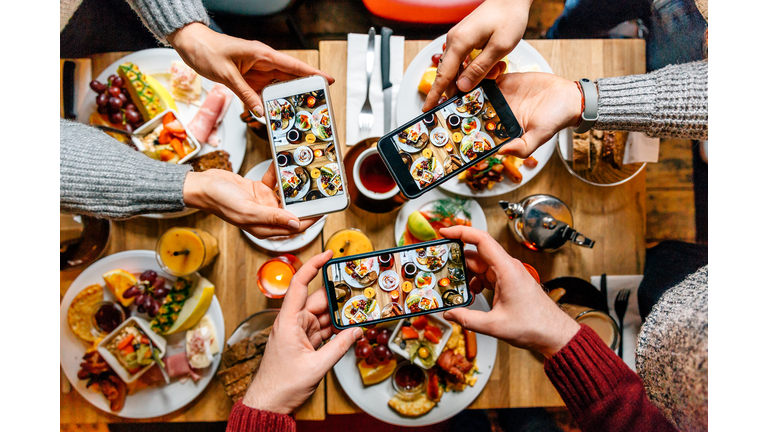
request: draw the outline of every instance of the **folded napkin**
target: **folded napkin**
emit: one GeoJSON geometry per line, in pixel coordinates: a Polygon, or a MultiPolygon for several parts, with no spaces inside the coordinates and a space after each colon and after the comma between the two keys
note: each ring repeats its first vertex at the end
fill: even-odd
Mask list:
{"type": "MultiPolygon", "coordinates": [[[[648,162],[653,163],[658,162],[659,144],[659,138],[652,138],[640,132],[630,132],[627,137],[627,141],[623,160],[623,164],[628,164],[648,162]]],[[[573,161],[573,136],[569,129],[561,131],[560,141],[564,159],[568,161],[573,161]]]]}
{"type": "MultiPolygon", "coordinates": [[[[624,326],[622,338],[624,362],[634,371],[636,371],[635,360],[635,354],[638,336],[642,323],[639,311],[637,292],[639,286],[643,278],[643,275],[628,275],[612,276],[608,275],[606,278],[608,295],[607,294],[610,315],[619,323],[618,317],[615,312],[614,305],[617,294],[623,289],[630,289],[631,292],[626,313],[623,320],[624,326]]],[[[590,282],[599,290],[601,276],[591,276],[590,282]]]]}
{"type": "MultiPolygon", "coordinates": [[[[383,98],[381,73],[380,36],[375,36],[375,58],[370,87],[370,99],[374,117],[374,124],[371,130],[363,132],[358,129],[358,120],[359,114],[365,102],[367,77],[365,63],[368,41],[368,34],[349,34],[348,36],[347,71],[346,132],[346,143],[351,146],[369,137],[380,137],[384,135],[383,98]]],[[[391,127],[394,128],[396,124],[395,106],[404,68],[404,36],[390,36],[390,80],[392,84],[392,108],[391,127]]]]}

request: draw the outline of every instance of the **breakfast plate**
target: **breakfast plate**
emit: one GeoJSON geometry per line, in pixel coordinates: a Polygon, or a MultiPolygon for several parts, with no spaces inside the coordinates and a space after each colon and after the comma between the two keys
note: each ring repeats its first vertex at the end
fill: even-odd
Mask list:
{"type": "Polygon", "coordinates": [[[310,130],[312,126],[311,117],[312,119],[312,114],[307,111],[301,111],[296,112],[296,126],[298,130],[306,132],[310,130]]]}
{"type": "Polygon", "coordinates": [[[422,120],[399,133],[397,139],[395,140],[399,148],[403,151],[410,153],[418,153],[425,147],[429,138],[429,136],[423,137],[429,130],[422,120]]]}
{"type": "MultiPolygon", "coordinates": [[[[473,160],[475,160],[468,155],[468,150],[472,149],[475,153],[485,152],[493,148],[494,142],[488,134],[484,132],[474,132],[463,137],[460,146],[460,153],[463,160],[467,163],[473,160]]],[[[476,153],[475,157],[477,157],[476,153]]]]}
{"type": "Polygon", "coordinates": [[[432,289],[428,288],[424,288],[410,293],[406,299],[405,303],[406,307],[406,312],[410,311],[411,313],[435,309],[443,307],[443,302],[438,293],[432,289]],[[410,306],[413,302],[413,308],[410,306]]]}
{"type": "MultiPolygon", "coordinates": [[[[403,125],[422,114],[421,110],[426,97],[418,91],[418,87],[425,70],[433,65],[431,58],[434,54],[442,54],[442,44],[446,41],[446,36],[442,35],[430,43],[415,56],[405,72],[402,79],[396,102],[396,121],[398,126],[403,125]]],[[[538,162],[537,166],[533,168],[522,166],[518,169],[523,177],[521,183],[514,183],[508,179],[498,182],[491,190],[474,191],[456,177],[448,180],[440,186],[444,190],[459,195],[470,197],[492,197],[506,194],[524,185],[539,173],[547,163],[554,152],[556,144],[556,137],[554,137],[536,150],[532,155],[538,162]]],[[[525,41],[521,40],[513,51],[508,54],[509,63],[508,72],[535,70],[552,73],[552,69],[538,51],[525,41]]]]}
{"type": "MultiPolygon", "coordinates": [[[[256,245],[264,249],[275,252],[289,252],[299,250],[310,244],[313,240],[319,236],[323,229],[327,217],[324,216],[302,233],[294,236],[287,236],[275,237],[267,239],[260,239],[243,230],[243,233],[256,245]]],[[[269,168],[273,160],[268,160],[260,163],[246,173],[244,177],[254,181],[260,181],[269,168]]]]}
{"type": "Polygon", "coordinates": [[[359,295],[351,298],[345,303],[341,310],[342,310],[341,317],[343,325],[349,325],[353,319],[354,320],[353,324],[377,319],[381,317],[380,307],[376,299],[368,299],[363,295],[359,295]],[[367,311],[356,309],[356,305],[360,305],[363,301],[368,304],[373,304],[366,307],[366,309],[371,309],[367,311]],[[348,317],[348,312],[353,318],[348,317]]]}
{"type": "Polygon", "coordinates": [[[427,272],[436,272],[444,267],[448,260],[449,255],[447,245],[443,244],[444,245],[430,246],[426,248],[415,249],[411,251],[412,256],[412,260],[418,269],[427,272]]]}
{"type": "MultiPolygon", "coordinates": [[[[433,409],[423,416],[413,418],[400,415],[388,406],[388,402],[396,393],[391,377],[373,385],[364,386],[358,371],[358,360],[355,355],[355,347],[351,348],[333,368],[336,377],[341,387],[349,398],[353,402],[365,412],[377,419],[393,425],[410,427],[430,425],[444,421],[456,415],[472,403],[483,390],[488,382],[494,368],[497,352],[498,341],[494,338],[476,333],[477,347],[477,380],[473,386],[469,386],[460,392],[445,392],[440,401],[433,409]]],[[[473,304],[469,308],[473,310],[484,311],[489,311],[490,307],[484,296],[477,295],[473,304]]],[[[400,357],[396,356],[399,361],[404,362],[400,357]]]]}
{"type": "Polygon", "coordinates": [[[333,136],[326,129],[330,124],[330,118],[327,104],[323,104],[314,110],[312,116],[312,131],[317,137],[319,139],[323,141],[329,141],[333,140],[333,136]]]}
{"type": "Polygon", "coordinates": [[[286,181],[289,185],[293,182],[299,182],[301,186],[296,195],[291,197],[286,196],[285,199],[286,203],[299,201],[306,196],[310,188],[310,183],[309,174],[304,167],[295,165],[289,165],[284,167],[280,167],[281,175],[280,174],[281,181],[286,181]],[[302,180],[301,176],[305,176],[305,180],[302,180]],[[297,171],[302,174],[301,175],[297,174],[297,171]]]}
{"type": "MultiPolygon", "coordinates": [[[[217,134],[220,140],[217,148],[204,143],[197,157],[217,150],[223,150],[229,153],[229,159],[234,173],[238,173],[243,162],[247,146],[246,137],[247,125],[239,119],[240,115],[238,110],[242,103],[234,96],[217,130],[217,134]]],[[[109,76],[115,74],[118,67],[125,62],[131,62],[137,65],[143,73],[152,77],[166,89],[170,89],[170,75],[168,71],[173,61],[183,61],[175,50],[166,48],[153,48],[135,52],[121,58],[110,65],[100,74],[95,79],[102,83],[106,82],[109,76]]],[[[78,111],[77,121],[88,124],[90,116],[96,111],[96,93],[89,88],[78,111]]],[[[176,102],[176,109],[183,124],[189,124],[199,109],[199,105],[195,103],[176,102]]],[[[164,219],[179,217],[194,213],[197,209],[187,209],[181,212],[160,214],[146,214],[141,216],[164,219]]],[[[200,103],[204,102],[208,92],[212,89],[215,83],[202,76],[202,90],[200,98],[200,103]]]]}
{"type": "Polygon", "coordinates": [[[450,136],[449,132],[445,129],[441,127],[435,127],[430,134],[430,140],[433,145],[437,147],[442,147],[446,145],[449,141],[449,136],[450,136]]]}
{"type": "MultiPolygon", "coordinates": [[[[158,275],[170,280],[176,279],[161,270],[157,262],[155,251],[145,250],[135,250],[116,253],[94,263],[85,270],[73,281],[62,300],[60,307],[60,364],[67,378],[80,395],[94,406],[106,412],[125,418],[153,418],[171,413],[189,404],[206,388],[215,374],[222,355],[214,355],[211,365],[199,372],[201,378],[196,382],[190,379],[182,382],[178,379],[173,379],[170,384],[159,387],[148,388],[126,398],[124,407],[118,412],[112,412],[108,400],[100,393],[86,387],[86,381],[79,379],[77,375],[85,352],[89,345],[77,337],[71,330],[68,323],[68,311],[77,294],[93,284],[104,285],[103,274],[118,268],[133,273],[140,273],[148,269],[154,270],[158,275]]],[[[225,328],[223,314],[217,298],[214,294],[206,314],[214,325],[216,337],[220,345],[225,339],[225,328]]],[[[167,340],[166,354],[174,355],[185,350],[185,331],[163,337],[167,340]]],[[[115,299],[111,292],[104,288],[104,298],[111,301],[115,299]]]]}
{"type": "Polygon", "coordinates": [[[338,164],[334,162],[326,165],[320,169],[321,175],[315,180],[319,191],[325,196],[334,196],[339,192],[343,191],[343,183],[341,180],[340,172],[338,164]],[[328,193],[328,185],[333,185],[338,189],[333,193],[328,193]],[[328,182],[325,185],[324,182],[328,182]]]}
{"type": "Polygon", "coordinates": [[[430,288],[430,289],[435,287],[437,281],[434,273],[430,271],[422,271],[424,270],[418,272],[414,280],[416,288],[421,289],[430,288]]]}
{"type": "Polygon", "coordinates": [[[393,270],[386,270],[380,274],[378,280],[378,284],[381,289],[388,292],[392,291],[397,288],[400,284],[400,277],[398,273],[393,270]]]}
{"type": "Polygon", "coordinates": [[[279,99],[267,101],[267,107],[270,118],[274,136],[281,136],[291,129],[295,121],[295,110],[292,104],[285,99],[279,99]]]}
{"type": "MultiPolygon", "coordinates": [[[[372,280],[368,283],[363,283],[361,282],[350,274],[340,265],[339,265],[338,269],[342,276],[343,280],[353,288],[364,288],[371,285],[378,280],[378,276],[376,278],[372,280]]],[[[366,275],[371,272],[375,272],[379,275],[380,269],[379,264],[377,259],[373,258],[368,258],[364,260],[368,260],[367,265],[369,265],[369,270],[366,275]]]]}
{"type": "Polygon", "coordinates": [[[298,165],[302,166],[306,166],[310,164],[314,159],[314,155],[312,151],[309,147],[305,146],[299,146],[294,150],[293,155],[295,161],[298,165]]]}
{"type": "Polygon", "coordinates": [[[411,167],[411,175],[414,179],[422,188],[440,179],[444,176],[444,167],[442,163],[438,162],[437,158],[433,157],[429,158],[421,157],[414,161],[411,167]]]}
{"type": "Polygon", "coordinates": [[[483,91],[480,89],[475,89],[450,105],[452,111],[461,117],[467,118],[472,117],[482,112],[485,99],[483,91]]]}

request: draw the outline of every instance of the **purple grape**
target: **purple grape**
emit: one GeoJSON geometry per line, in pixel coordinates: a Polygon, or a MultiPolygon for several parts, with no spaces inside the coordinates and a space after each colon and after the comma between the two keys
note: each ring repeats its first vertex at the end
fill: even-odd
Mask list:
{"type": "Polygon", "coordinates": [[[108,105],[109,100],[109,96],[105,93],[100,93],[96,98],[96,102],[99,107],[108,105]]]}
{"type": "Polygon", "coordinates": [[[143,292],[139,294],[136,297],[135,303],[138,305],[143,305],[145,302],[145,300],[148,296],[144,293],[143,292]]]}
{"type": "Polygon", "coordinates": [[[123,105],[123,101],[121,100],[117,97],[110,97],[109,100],[109,105],[112,110],[119,110],[123,105]]]}
{"type": "Polygon", "coordinates": [[[150,310],[152,305],[156,302],[154,300],[151,296],[147,295],[146,294],[143,304],[147,310],[150,310]]]}
{"type": "Polygon", "coordinates": [[[113,74],[108,77],[107,81],[111,86],[111,84],[118,76],[115,74],[113,74]]]}
{"type": "Polygon", "coordinates": [[[156,288],[154,291],[154,297],[159,300],[164,298],[170,291],[168,288],[162,287],[160,288],[156,288]]]}
{"type": "Polygon", "coordinates": [[[142,120],[140,115],[137,111],[125,109],[126,118],[127,122],[132,124],[136,124],[140,122],[142,120]]]}
{"type": "Polygon", "coordinates": [[[160,307],[159,303],[155,302],[152,305],[151,309],[149,309],[148,313],[151,317],[155,317],[159,312],[160,307]]]}
{"type": "Polygon", "coordinates": [[[108,92],[110,96],[116,97],[121,93],[121,89],[117,87],[110,87],[107,92],[108,92]]]}
{"type": "Polygon", "coordinates": [[[127,133],[133,133],[134,129],[134,127],[130,124],[126,124],[125,123],[124,128],[127,133]]]}
{"type": "Polygon", "coordinates": [[[102,106],[97,106],[97,111],[99,114],[103,114],[105,115],[109,113],[109,107],[106,105],[102,106]]]}
{"type": "Polygon", "coordinates": [[[112,80],[112,85],[118,87],[123,87],[124,83],[124,81],[122,77],[118,76],[112,80]]]}
{"type": "Polygon", "coordinates": [[[129,110],[138,112],[136,105],[131,102],[130,102],[124,106],[127,111],[129,110]]]}
{"type": "Polygon", "coordinates": [[[121,100],[123,105],[125,105],[127,102],[128,104],[128,99],[126,95],[122,93],[121,93],[116,97],[121,100]]]}
{"type": "Polygon", "coordinates": [[[123,114],[118,111],[119,112],[114,112],[110,114],[109,119],[111,123],[116,124],[122,124],[123,118],[123,114]]]}
{"type": "Polygon", "coordinates": [[[143,305],[139,305],[137,308],[137,312],[141,313],[145,313],[146,311],[146,310],[143,305]]]}
{"type": "Polygon", "coordinates": [[[90,87],[94,92],[98,93],[102,93],[106,90],[107,86],[103,84],[96,80],[92,80],[90,83],[90,87]]]}
{"type": "Polygon", "coordinates": [[[141,291],[138,286],[134,285],[124,291],[123,296],[125,298],[129,298],[134,297],[141,293],[141,291]]]}
{"type": "Polygon", "coordinates": [[[157,274],[155,271],[151,270],[145,270],[138,278],[142,281],[146,281],[151,283],[155,281],[157,274]]]}
{"type": "Polygon", "coordinates": [[[159,276],[155,278],[155,279],[152,283],[152,287],[155,289],[161,288],[165,286],[165,279],[162,277],[159,276]]]}

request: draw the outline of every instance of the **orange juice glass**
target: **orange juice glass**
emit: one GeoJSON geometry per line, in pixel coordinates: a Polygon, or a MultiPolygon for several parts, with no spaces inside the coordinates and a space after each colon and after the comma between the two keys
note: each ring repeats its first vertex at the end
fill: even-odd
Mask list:
{"type": "Polygon", "coordinates": [[[210,264],[218,253],[218,240],[210,234],[202,230],[185,227],[174,227],[165,232],[158,241],[156,248],[156,254],[157,260],[163,270],[175,276],[187,276],[210,264]]]}
{"type": "Polygon", "coordinates": [[[259,269],[257,275],[257,284],[262,293],[269,298],[283,298],[285,295],[291,280],[293,276],[302,264],[298,258],[290,254],[285,254],[266,261],[259,269]]]}

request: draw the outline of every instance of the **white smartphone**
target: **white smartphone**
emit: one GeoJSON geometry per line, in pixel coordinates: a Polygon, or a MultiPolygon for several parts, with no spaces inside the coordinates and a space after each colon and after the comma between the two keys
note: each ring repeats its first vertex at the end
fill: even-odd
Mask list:
{"type": "Polygon", "coordinates": [[[320,74],[266,86],[261,93],[265,105],[267,130],[279,182],[278,187],[283,207],[300,218],[306,218],[341,211],[347,208],[350,202],[343,162],[343,155],[337,138],[335,122],[327,82],[320,74]]]}

